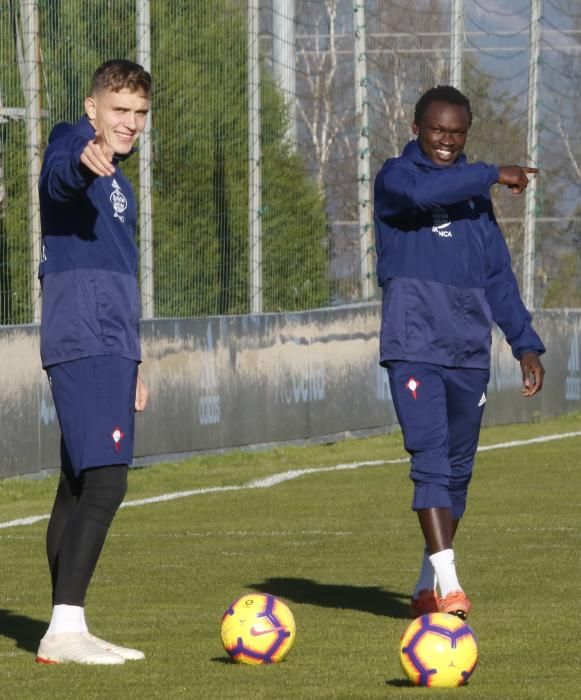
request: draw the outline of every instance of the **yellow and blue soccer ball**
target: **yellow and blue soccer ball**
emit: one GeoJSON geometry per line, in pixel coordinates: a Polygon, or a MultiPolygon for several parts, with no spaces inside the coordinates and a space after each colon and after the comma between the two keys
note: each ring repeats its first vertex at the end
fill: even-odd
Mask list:
{"type": "Polygon", "coordinates": [[[432,613],[416,618],[408,627],[401,638],[399,657],[402,668],[413,685],[446,688],[456,687],[466,683],[475,669],[478,658],[478,649],[476,637],[468,624],[456,616],[443,613],[432,613]]]}
{"type": "Polygon", "coordinates": [[[292,612],[286,604],[272,595],[257,593],[240,596],[230,605],[223,615],[221,625],[221,637],[224,648],[231,658],[237,662],[254,665],[276,663],[282,660],[292,648],[296,633],[296,626],[292,612]]]}

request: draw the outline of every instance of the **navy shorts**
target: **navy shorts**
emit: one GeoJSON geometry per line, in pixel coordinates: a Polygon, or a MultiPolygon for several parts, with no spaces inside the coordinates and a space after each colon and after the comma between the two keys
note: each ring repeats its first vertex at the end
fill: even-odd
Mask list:
{"type": "Polygon", "coordinates": [[[402,429],[405,447],[411,456],[411,478],[415,485],[412,509],[417,510],[431,508],[450,508],[454,518],[461,518],[465,510],[468,486],[471,479],[474,461],[486,399],[486,392],[490,370],[471,368],[449,368],[427,363],[398,361],[387,364],[394,406],[402,429]]]}
{"type": "Polygon", "coordinates": [[[136,361],[116,356],[93,356],[50,366],[47,371],[61,431],[61,461],[63,470],[78,476],[83,469],[114,464],[130,464],[133,459],[135,399],[138,365],[136,361]]]}

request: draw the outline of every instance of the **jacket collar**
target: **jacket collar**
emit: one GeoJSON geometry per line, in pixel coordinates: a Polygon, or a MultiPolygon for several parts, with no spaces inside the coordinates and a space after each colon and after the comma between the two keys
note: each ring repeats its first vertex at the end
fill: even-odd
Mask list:
{"type": "Polygon", "coordinates": [[[463,152],[458,159],[451,165],[439,165],[435,163],[427,157],[421,148],[417,139],[409,140],[402,153],[402,156],[418,165],[439,170],[446,170],[458,164],[467,162],[466,156],[463,152]]]}

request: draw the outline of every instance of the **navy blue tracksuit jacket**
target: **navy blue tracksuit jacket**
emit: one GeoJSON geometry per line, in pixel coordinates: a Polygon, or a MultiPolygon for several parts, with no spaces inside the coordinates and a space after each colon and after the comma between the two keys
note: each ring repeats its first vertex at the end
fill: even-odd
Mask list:
{"type": "Polygon", "coordinates": [[[39,182],[43,252],[39,272],[42,288],[41,353],[43,367],[85,357],[100,355],[116,355],[139,362],[141,356],[139,336],[140,307],[137,277],[138,257],[135,239],[137,212],[132,187],[118,167],[110,177],[97,177],[80,163],[80,156],[88,141],[95,137],[95,131],[86,116],[75,125],[61,123],[53,129],[44,158],[39,182]]]}
{"type": "Polygon", "coordinates": [[[380,361],[384,364],[391,360],[428,362],[449,367],[489,369],[490,364],[491,328],[493,320],[501,328],[517,359],[529,350],[541,355],[546,349],[531,325],[531,316],[523,305],[513,271],[509,252],[494,215],[489,190],[499,177],[496,166],[479,162],[469,165],[464,154],[452,166],[439,166],[428,159],[415,140],[408,143],[400,157],[387,160],[375,179],[374,210],[378,284],[383,287],[383,307],[380,340],[380,361]]]}

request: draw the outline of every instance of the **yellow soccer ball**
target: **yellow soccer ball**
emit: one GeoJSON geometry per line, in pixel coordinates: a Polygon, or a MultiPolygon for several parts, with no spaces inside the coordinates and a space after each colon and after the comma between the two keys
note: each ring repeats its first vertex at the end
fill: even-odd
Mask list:
{"type": "Polygon", "coordinates": [[[234,661],[253,665],[277,663],[285,657],[292,648],[296,633],[295,620],[289,607],[279,599],[269,594],[256,593],[241,596],[232,603],[223,615],[221,623],[221,637],[224,648],[234,661]]]}
{"type": "Polygon", "coordinates": [[[478,649],[476,637],[468,624],[456,616],[443,613],[434,613],[424,615],[414,620],[408,627],[401,638],[399,654],[401,666],[413,685],[446,688],[456,687],[466,683],[475,669],[478,658],[478,649]]]}

